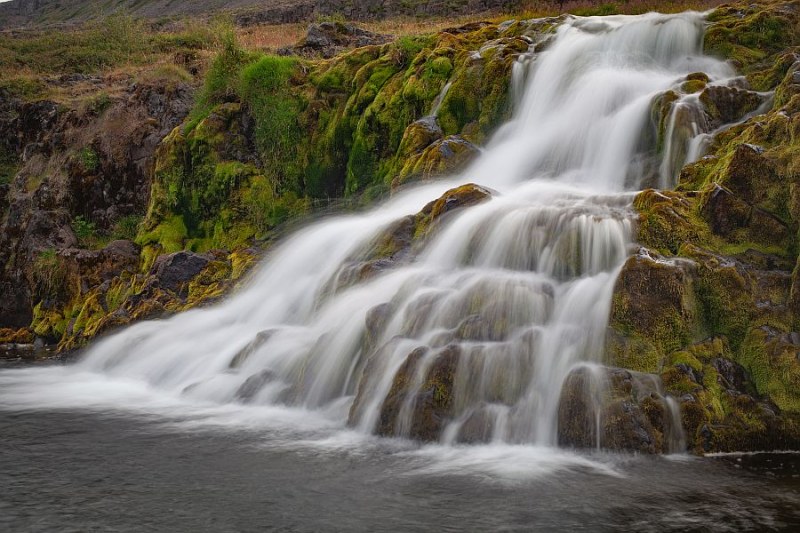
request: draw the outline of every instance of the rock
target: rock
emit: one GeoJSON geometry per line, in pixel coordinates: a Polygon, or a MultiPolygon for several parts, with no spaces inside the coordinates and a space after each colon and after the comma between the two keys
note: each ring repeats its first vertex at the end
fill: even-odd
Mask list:
{"type": "Polygon", "coordinates": [[[494,418],[488,411],[489,407],[484,405],[476,409],[468,416],[459,429],[457,438],[458,442],[470,444],[477,444],[490,442],[494,429],[494,418]]]}
{"type": "Polygon", "coordinates": [[[391,303],[387,302],[378,305],[370,309],[367,313],[365,318],[366,334],[365,344],[367,353],[372,353],[377,346],[377,342],[382,334],[384,329],[394,310],[394,306],[391,303]]]}
{"type": "Polygon", "coordinates": [[[401,436],[422,441],[437,441],[442,431],[453,415],[453,404],[452,391],[456,368],[461,351],[456,345],[450,345],[430,355],[428,348],[420,348],[410,353],[394,377],[391,389],[381,408],[377,434],[385,436],[401,436]],[[434,357],[420,386],[416,388],[414,378],[418,366],[425,357],[434,357]],[[400,418],[404,415],[403,407],[407,402],[411,405],[407,420],[400,418]]]}
{"type": "Polygon", "coordinates": [[[693,265],[687,261],[658,259],[641,249],[640,253],[629,258],[621,270],[615,286],[611,322],[623,324],[623,329],[631,329],[649,339],[680,347],[682,339],[686,339],[688,334],[688,323],[694,318],[691,300],[690,277],[693,265]]]}
{"type": "Polygon", "coordinates": [[[276,329],[268,329],[258,333],[252,341],[236,354],[229,364],[229,368],[233,369],[237,369],[243,365],[251,355],[255,352],[262,346],[268,342],[277,331],[276,329]]]}
{"type": "Polygon", "coordinates": [[[701,209],[703,213],[709,221],[712,231],[716,234],[725,236],[729,235],[736,230],[747,226],[749,222],[752,208],[748,203],[735,197],[731,192],[717,185],[708,195],[708,199],[701,209]]]}
{"type": "Polygon", "coordinates": [[[280,49],[278,54],[285,55],[293,54],[308,57],[317,57],[330,58],[349,48],[383,44],[391,40],[391,36],[374,33],[363,29],[351,23],[335,22],[322,22],[309,25],[306,35],[296,46],[280,49]]]}
{"type": "Polygon", "coordinates": [[[140,247],[131,241],[125,240],[117,240],[110,243],[104,248],[100,250],[88,250],[76,248],[67,248],[58,253],[70,278],[74,280],[77,285],[81,287],[81,292],[87,292],[90,288],[111,280],[125,271],[132,273],[138,271],[140,247]]]}
{"type": "Polygon", "coordinates": [[[747,114],[756,110],[762,104],[762,96],[754,92],[734,87],[712,85],[705,88],[700,96],[700,100],[704,105],[713,119],[719,124],[725,124],[741,119],[747,114]]]}
{"type": "Polygon", "coordinates": [[[670,419],[665,400],[659,389],[659,380],[657,376],[636,373],[617,368],[600,367],[596,368],[580,367],[572,371],[565,380],[560,397],[558,416],[558,445],[582,448],[598,447],[618,451],[634,451],[644,453],[662,453],[668,450],[665,443],[671,430],[670,419]]]}
{"type": "Polygon", "coordinates": [[[264,370],[252,375],[238,388],[235,394],[235,399],[243,403],[251,402],[254,398],[263,388],[267,384],[274,381],[276,378],[275,374],[269,370],[264,370]]]}
{"type": "Polygon", "coordinates": [[[184,251],[158,257],[151,270],[151,275],[155,276],[160,286],[175,293],[183,292],[187,283],[200,273],[210,262],[210,257],[190,252],[184,251]]]}
{"type": "Polygon", "coordinates": [[[735,194],[752,205],[758,205],[767,199],[769,182],[774,180],[774,171],[772,163],[765,156],[761,147],[745,143],[736,146],[733,156],[727,168],[725,185],[735,194]]]}
{"type": "Polygon", "coordinates": [[[396,187],[414,180],[427,180],[442,175],[454,173],[463,168],[476,158],[480,152],[477,147],[459,135],[452,135],[444,138],[436,139],[418,155],[409,159],[400,172],[397,178],[393,179],[392,186],[396,187]]]}
{"type": "Polygon", "coordinates": [[[427,116],[413,122],[405,129],[398,151],[398,157],[404,160],[420,154],[435,141],[443,137],[443,132],[435,117],[431,116],[427,116]]]}
{"type": "Polygon", "coordinates": [[[443,216],[443,215],[456,209],[477,205],[490,199],[493,191],[475,184],[470,183],[447,191],[438,199],[426,205],[417,216],[423,216],[429,218],[430,222],[434,222],[443,216]]]}
{"type": "Polygon", "coordinates": [[[784,244],[789,237],[789,230],[786,224],[780,219],[768,212],[756,207],[737,197],[730,191],[720,186],[715,184],[702,207],[702,213],[709,222],[711,230],[718,235],[724,236],[735,242],[740,241],[779,245],[784,244]]]}

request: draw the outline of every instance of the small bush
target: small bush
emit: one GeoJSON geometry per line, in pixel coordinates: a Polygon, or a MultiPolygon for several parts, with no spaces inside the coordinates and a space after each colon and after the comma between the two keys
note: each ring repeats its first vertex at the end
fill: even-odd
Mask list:
{"type": "Polygon", "coordinates": [[[52,248],[41,251],[34,261],[32,267],[37,296],[42,299],[51,298],[55,298],[62,294],[64,289],[64,283],[66,280],[66,270],[62,261],[55,249],[52,248]]]}
{"type": "Polygon", "coordinates": [[[87,147],[82,149],[79,153],[79,157],[82,167],[88,172],[95,172],[99,168],[100,164],[100,160],[98,155],[91,147],[87,147]]]}
{"type": "Polygon", "coordinates": [[[97,232],[95,223],[79,215],[72,220],[71,226],[81,246],[88,247],[95,243],[97,236],[97,232]]]}

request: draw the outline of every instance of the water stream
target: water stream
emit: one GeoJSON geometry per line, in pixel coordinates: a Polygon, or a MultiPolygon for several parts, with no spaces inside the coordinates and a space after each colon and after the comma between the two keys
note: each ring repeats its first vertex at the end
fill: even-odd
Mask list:
{"type": "Polygon", "coordinates": [[[326,219],[295,233],[272,252],[244,289],[216,307],[190,311],[166,320],[140,323],[96,343],[77,364],[64,368],[2,372],[7,391],[0,403],[29,405],[57,393],[67,404],[126,403],[117,392],[132,387],[180,399],[181,405],[230,404],[235,410],[245,403],[293,414],[333,427],[405,437],[419,437],[421,421],[417,401],[434,371],[452,370],[452,414],[433,435],[442,444],[471,441],[551,447],[557,444],[557,411],[562,384],[573,367],[602,360],[611,297],[617,273],[632,250],[632,196],[640,188],[664,183],[665,160],[673,169],[676,151],[685,159],[689,142],[704,129],[696,128],[680,139],[671,137],[665,152],[659,153],[651,109],[657,96],[680,85],[691,72],[704,71],[715,84],[735,76],[728,65],[702,54],[703,15],[696,13],[682,14],[575,18],[566,19],[545,51],[525,58],[525,66],[515,68],[514,88],[519,94],[513,120],[502,127],[478,160],[460,175],[407,190],[367,213],[326,219]],[[472,181],[493,191],[491,201],[452,213],[409,262],[401,262],[358,284],[344,273],[363,260],[376,237],[401,217],[412,214],[449,189],[472,181]],[[399,372],[403,372],[404,394],[389,413],[388,398],[397,390],[399,372]],[[382,326],[367,331],[366,322],[380,312],[382,326]]]}

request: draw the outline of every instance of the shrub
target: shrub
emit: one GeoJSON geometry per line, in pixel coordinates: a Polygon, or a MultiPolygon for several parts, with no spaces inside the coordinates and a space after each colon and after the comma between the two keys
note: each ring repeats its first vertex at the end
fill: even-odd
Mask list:
{"type": "Polygon", "coordinates": [[[73,219],[71,224],[73,231],[78,239],[80,246],[89,247],[94,244],[97,238],[96,227],[95,223],[79,215],[73,219]]]}
{"type": "Polygon", "coordinates": [[[55,298],[63,293],[64,283],[66,280],[66,270],[62,261],[55,249],[49,248],[39,253],[32,265],[32,271],[38,297],[43,299],[48,298],[55,298]]]}

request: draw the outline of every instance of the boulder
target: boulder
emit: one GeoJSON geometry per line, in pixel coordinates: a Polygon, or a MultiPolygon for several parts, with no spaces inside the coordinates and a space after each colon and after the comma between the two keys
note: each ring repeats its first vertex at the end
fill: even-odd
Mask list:
{"type": "Polygon", "coordinates": [[[207,266],[211,260],[208,256],[186,251],[182,251],[166,255],[161,256],[157,258],[150,272],[156,279],[159,286],[175,293],[184,292],[187,284],[207,266]]]}
{"type": "Polygon", "coordinates": [[[280,49],[278,53],[282,55],[299,55],[305,57],[314,57],[331,58],[347,49],[387,43],[391,40],[391,36],[370,32],[351,23],[328,21],[308,25],[306,36],[294,46],[280,49]]]}

